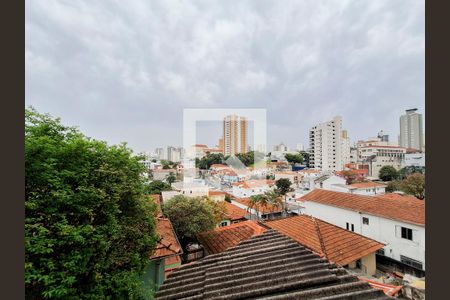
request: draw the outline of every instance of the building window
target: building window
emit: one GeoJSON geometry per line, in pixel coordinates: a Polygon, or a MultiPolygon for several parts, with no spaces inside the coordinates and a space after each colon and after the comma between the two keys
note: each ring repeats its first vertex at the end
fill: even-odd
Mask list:
{"type": "Polygon", "coordinates": [[[228,222],[226,221],[222,222],[221,221],[220,227],[223,227],[228,225],[228,222]]]}
{"type": "Polygon", "coordinates": [[[363,217],[363,224],[365,225],[369,225],[369,218],[365,217],[363,217]]]}
{"type": "Polygon", "coordinates": [[[405,239],[412,240],[413,240],[413,234],[412,229],[407,228],[403,227],[401,227],[401,237],[405,239]]]}
{"type": "Polygon", "coordinates": [[[349,223],[347,221],[346,226],[346,230],[349,230],[349,223]]]}
{"type": "Polygon", "coordinates": [[[351,231],[354,232],[354,224],[351,224],[351,231]]]}
{"type": "Polygon", "coordinates": [[[405,264],[418,269],[423,270],[423,266],[422,262],[412,259],[402,255],[400,255],[400,261],[405,264]]]}

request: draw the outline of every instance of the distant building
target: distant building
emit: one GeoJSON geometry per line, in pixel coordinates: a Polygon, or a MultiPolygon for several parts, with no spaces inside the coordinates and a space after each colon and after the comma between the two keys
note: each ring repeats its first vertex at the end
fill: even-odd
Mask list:
{"type": "Polygon", "coordinates": [[[381,141],[385,142],[389,142],[389,135],[385,134],[382,129],[378,134],[377,136],[381,141]]]}
{"type": "Polygon", "coordinates": [[[342,151],[341,156],[341,162],[342,166],[344,166],[348,163],[350,162],[350,153],[351,149],[350,144],[350,138],[349,138],[347,130],[342,130],[341,133],[341,147],[342,151]]]}
{"type": "Polygon", "coordinates": [[[272,190],[276,182],[273,180],[248,180],[246,181],[233,183],[232,192],[233,196],[240,198],[249,197],[254,195],[263,194],[267,191],[272,190]]]}
{"type": "Polygon", "coordinates": [[[230,115],[225,117],[223,123],[224,155],[233,155],[239,153],[248,153],[248,122],[246,118],[234,115],[230,115]]]}
{"type": "Polygon", "coordinates": [[[224,138],[222,137],[220,139],[219,137],[218,145],[218,149],[222,152],[220,153],[224,153],[224,138]]]}
{"type": "Polygon", "coordinates": [[[402,115],[400,118],[400,138],[399,143],[401,147],[419,149],[417,150],[424,151],[424,146],[423,125],[422,114],[417,113],[417,108],[406,110],[406,114],[402,115]]]}
{"type": "Polygon", "coordinates": [[[405,156],[405,166],[424,167],[425,167],[425,153],[406,153],[405,156]]]}
{"type": "Polygon", "coordinates": [[[165,159],[166,158],[165,156],[164,149],[162,148],[156,148],[155,150],[155,154],[157,158],[161,160],[161,159],[165,159]]]}
{"type": "Polygon", "coordinates": [[[380,169],[384,166],[392,166],[398,170],[404,167],[406,148],[394,146],[367,146],[359,148],[359,156],[358,158],[360,162],[367,164],[369,172],[368,175],[373,178],[379,178],[379,173],[380,169]]]}
{"type": "Polygon", "coordinates": [[[169,161],[176,162],[180,162],[183,157],[183,149],[179,147],[175,147],[169,146],[167,148],[167,158],[169,161]]]}
{"type": "Polygon", "coordinates": [[[297,151],[304,151],[305,149],[304,145],[301,143],[297,143],[296,148],[297,151]]]}
{"type": "Polygon", "coordinates": [[[338,171],[343,169],[344,165],[344,160],[342,157],[343,152],[342,135],[342,117],[336,116],[331,121],[319,124],[311,128],[310,133],[310,146],[311,150],[310,157],[310,167],[326,171],[338,171]]]}
{"type": "Polygon", "coordinates": [[[288,147],[283,143],[279,143],[281,144],[275,145],[274,144],[273,151],[278,152],[286,152],[288,151],[288,147]]]}

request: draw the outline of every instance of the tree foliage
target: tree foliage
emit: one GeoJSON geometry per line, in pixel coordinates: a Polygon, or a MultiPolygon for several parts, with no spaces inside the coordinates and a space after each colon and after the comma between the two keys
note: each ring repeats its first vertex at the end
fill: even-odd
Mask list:
{"type": "Polygon", "coordinates": [[[292,153],[288,153],[284,155],[286,156],[285,157],[288,162],[294,164],[299,163],[297,164],[302,164],[304,160],[302,154],[300,153],[290,154],[292,153]]]}
{"type": "Polygon", "coordinates": [[[380,169],[379,174],[379,178],[384,181],[390,181],[398,178],[398,171],[392,166],[384,166],[380,169]]]}
{"type": "Polygon", "coordinates": [[[413,195],[419,199],[424,199],[425,197],[425,177],[423,174],[417,173],[413,173],[415,174],[410,175],[405,179],[401,182],[400,186],[401,190],[407,194],[413,195]]]}
{"type": "Polygon", "coordinates": [[[144,188],[144,193],[148,195],[154,194],[158,194],[161,195],[162,191],[168,191],[172,190],[171,185],[162,181],[158,180],[156,180],[146,184],[144,188]]]}
{"type": "Polygon", "coordinates": [[[224,155],[221,153],[208,153],[208,154],[201,158],[196,158],[196,167],[198,167],[200,169],[205,170],[209,169],[212,164],[222,164],[224,161],[224,155]]]}
{"type": "Polygon", "coordinates": [[[156,243],[154,214],[155,206],[147,201],[143,195],[144,178],[142,178],[143,167],[139,161],[125,145],[109,146],[104,142],[89,139],[74,128],[62,125],[59,120],[47,115],[40,114],[33,109],[27,109],[25,123],[25,271],[26,296],[29,299],[103,299],[110,298],[131,299],[139,297],[140,273],[148,263],[149,256],[156,243]]]}
{"type": "Polygon", "coordinates": [[[217,220],[221,218],[224,212],[215,207],[215,202],[202,197],[188,197],[181,195],[177,195],[172,198],[163,204],[162,208],[164,214],[169,218],[180,241],[185,246],[190,241],[194,239],[196,234],[201,232],[214,229],[218,222],[217,220]]]}
{"type": "Polygon", "coordinates": [[[276,187],[276,192],[281,195],[285,196],[287,193],[292,191],[291,184],[292,186],[292,182],[287,178],[279,178],[275,183],[276,187]]]}
{"type": "Polygon", "coordinates": [[[171,183],[175,182],[177,178],[175,174],[172,172],[170,172],[166,177],[166,179],[167,183],[171,184],[171,183]]]}

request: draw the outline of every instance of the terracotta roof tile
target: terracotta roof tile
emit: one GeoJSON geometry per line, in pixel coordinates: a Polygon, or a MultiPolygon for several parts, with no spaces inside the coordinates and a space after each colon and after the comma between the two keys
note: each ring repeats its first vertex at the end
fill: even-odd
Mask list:
{"type": "Polygon", "coordinates": [[[272,186],[275,184],[275,180],[266,180],[262,179],[264,180],[248,180],[246,181],[233,183],[233,186],[239,186],[246,189],[264,186],[272,186]]]}
{"type": "Polygon", "coordinates": [[[270,229],[260,235],[252,237],[221,253],[209,255],[191,264],[184,265],[173,271],[165,281],[156,294],[156,299],[166,300],[173,299],[263,299],[280,300],[295,299],[389,299],[382,291],[371,288],[369,284],[360,280],[344,269],[332,264],[290,238],[276,231],[270,229]]]}
{"type": "Polygon", "coordinates": [[[160,217],[156,219],[156,230],[160,238],[157,243],[156,248],[154,252],[150,258],[152,259],[159,258],[172,255],[182,254],[182,249],[179,243],[174,231],[171,223],[169,219],[160,217]]]}
{"type": "Polygon", "coordinates": [[[390,219],[399,220],[405,222],[423,226],[425,225],[425,204],[424,200],[412,199],[410,197],[398,198],[392,198],[384,196],[367,196],[319,189],[315,189],[299,199],[302,201],[311,201],[323,204],[347,209],[361,212],[390,219]]]}
{"type": "Polygon", "coordinates": [[[254,221],[247,221],[236,223],[229,226],[220,227],[213,230],[201,233],[197,235],[198,240],[204,247],[206,251],[210,254],[220,253],[227,250],[231,247],[236,246],[240,242],[248,239],[254,236],[259,235],[266,231],[266,229],[258,224],[254,221]]]}
{"type": "Polygon", "coordinates": [[[233,221],[239,220],[241,219],[245,219],[245,216],[249,214],[247,211],[241,208],[226,201],[224,201],[224,205],[227,211],[226,213],[226,217],[233,221]]]}
{"type": "Polygon", "coordinates": [[[379,183],[375,182],[362,182],[358,183],[354,183],[349,185],[350,187],[357,188],[364,188],[381,187],[386,187],[386,185],[384,184],[379,183]]]}
{"type": "Polygon", "coordinates": [[[343,229],[339,227],[316,218],[304,215],[264,222],[266,225],[288,236],[322,256],[339,265],[344,266],[384,247],[384,244],[355,233],[343,229]]]}

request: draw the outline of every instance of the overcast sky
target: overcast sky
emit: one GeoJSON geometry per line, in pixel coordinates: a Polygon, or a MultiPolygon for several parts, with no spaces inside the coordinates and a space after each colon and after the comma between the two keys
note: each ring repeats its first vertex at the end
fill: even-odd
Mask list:
{"type": "MultiPolygon", "coordinates": [[[[373,136],[382,128],[395,141],[399,132],[399,116],[408,108],[418,108],[422,114],[425,108],[424,66],[425,62],[424,1],[411,0],[321,1],[167,1],[132,0],[128,1],[66,1],[35,0],[26,2],[26,105],[62,118],[65,124],[78,126],[86,135],[113,143],[125,141],[136,151],[151,150],[155,147],[169,145],[182,145],[182,113],[184,108],[267,108],[269,146],[282,141],[293,147],[297,142],[307,145],[309,128],[340,114],[352,141],[373,136]]],[[[203,130],[200,142],[215,144],[221,131],[203,130]]]]}

